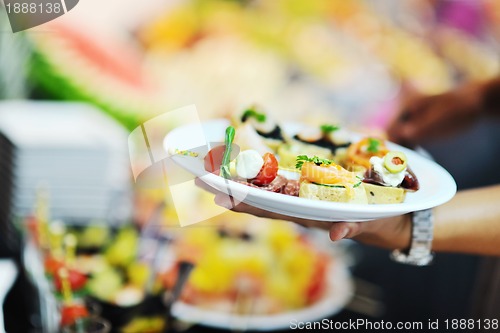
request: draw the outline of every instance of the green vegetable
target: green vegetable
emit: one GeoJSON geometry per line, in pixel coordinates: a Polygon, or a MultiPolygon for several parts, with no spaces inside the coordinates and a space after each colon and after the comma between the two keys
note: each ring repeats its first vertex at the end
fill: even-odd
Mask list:
{"type": "Polygon", "coordinates": [[[296,165],[295,167],[300,170],[305,162],[310,162],[314,163],[318,165],[329,165],[333,163],[333,161],[326,159],[320,158],[316,156],[312,157],[308,157],[307,155],[298,155],[296,159],[296,165]]]}
{"type": "Polygon", "coordinates": [[[130,227],[126,227],[121,229],[118,233],[115,238],[107,248],[104,253],[105,258],[111,265],[125,267],[131,263],[134,259],[136,255],[137,251],[138,243],[138,233],[134,228],[130,227]]]}
{"type": "Polygon", "coordinates": [[[255,119],[259,122],[262,123],[266,121],[266,115],[262,113],[257,112],[255,109],[256,108],[250,108],[246,110],[245,110],[241,118],[243,122],[250,118],[250,117],[255,119]]]}
{"type": "Polygon", "coordinates": [[[116,270],[112,268],[109,268],[105,270],[94,274],[87,284],[87,288],[92,296],[105,301],[112,301],[117,292],[122,288],[123,283],[123,279],[120,273],[116,270]]]}
{"type": "Polygon", "coordinates": [[[334,125],[324,124],[320,126],[320,128],[323,134],[328,134],[338,130],[340,127],[336,125],[334,125]]]}
{"type": "Polygon", "coordinates": [[[110,237],[110,230],[105,221],[99,221],[95,220],[90,222],[92,223],[85,228],[82,232],[77,235],[78,241],[78,246],[82,248],[95,248],[104,246],[108,241],[110,237]]]}
{"type": "Polygon", "coordinates": [[[380,142],[378,139],[370,138],[368,140],[368,144],[367,151],[373,153],[375,153],[379,152],[379,147],[381,143],[380,142]]]}
{"type": "Polygon", "coordinates": [[[231,178],[230,167],[230,159],[232,147],[233,139],[234,141],[235,131],[234,127],[230,126],[229,125],[226,129],[225,136],[225,146],[226,146],[223,157],[220,171],[220,175],[224,178],[229,179],[231,178]]]}
{"type": "MultiPolygon", "coordinates": [[[[313,182],[313,184],[321,186],[323,186],[335,188],[345,188],[345,186],[343,185],[338,185],[322,184],[314,182],[313,182]]],[[[362,182],[363,181],[359,181],[359,182],[353,185],[352,187],[355,188],[360,186],[362,182]]]]}
{"type": "Polygon", "coordinates": [[[399,152],[394,151],[386,154],[383,161],[384,165],[384,166],[389,172],[394,173],[398,173],[402,171],[406,168],[407,164],[407,158],[405,154],[401,152],[399,152]]]}

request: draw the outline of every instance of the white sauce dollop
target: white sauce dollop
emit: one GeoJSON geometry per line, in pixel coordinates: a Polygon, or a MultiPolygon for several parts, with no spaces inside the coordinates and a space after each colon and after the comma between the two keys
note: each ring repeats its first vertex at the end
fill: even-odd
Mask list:
{"type": "Polygon", "coordinates": [[[390,186],[396,187],[400,185],[405,177],[406,168],[401,171],[397,173],[392,173],[386,169],[383,162],[383,158],[378,157],[374,156],[370,158],[370,162],[373,167],[374,171],[378,173],[381,177],[384,183],[390,186]]]}
{"type": "Polygon", "coordinates": [[[257,176],[261,169],[264,164],[264,161],[262,157],[257,151],[253,150],[246,150],[241,152],[240,152],[236,159],[235,167],[236,173],[239,177],[247,179],[251,179],[257,176]]]}

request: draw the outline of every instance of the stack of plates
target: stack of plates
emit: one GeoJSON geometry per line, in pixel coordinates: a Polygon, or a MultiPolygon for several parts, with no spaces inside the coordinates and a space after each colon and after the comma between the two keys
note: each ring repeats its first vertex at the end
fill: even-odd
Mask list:
{"type": "Polygon", "coordinates": [[[109,219],[113,217],[127,217],[130,213],[130,162],[129,162],[126,131],[98,110],[85,104],[48,102],[30,102],[15,101],[0,103],[0,187],[0,225],[6,227],[13,218],[33,213],[37,191],[41,186],[49,192],[50,216],[59,219],[77,221],[88,221],[94,219],[109,219]]]}

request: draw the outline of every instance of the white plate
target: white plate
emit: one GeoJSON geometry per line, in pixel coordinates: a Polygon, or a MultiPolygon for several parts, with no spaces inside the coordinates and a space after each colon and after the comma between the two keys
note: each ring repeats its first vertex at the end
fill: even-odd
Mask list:
{"type": "MultiPolygon", "coordinates": [[[[366,204],[350,204],[321,201],[289,196],[282,194],[270,192],[251,187],[225,179],[214,174],[208,173],[204,170],[203,158],[207,152],[207,146],[200,147],[199,135],[194,135],[202,129],[207,143],[214,142],[223,142],[225,130],[229,123],[226,119],[219,119],[200,124],[191,124],[176,128],[167,135],[164,141],[164,147],[167,151],[175,149],[199,151],[199,157],[192,157],[176,155],[170,157],[180,166],[198,177],[202,178],[205,183],[222,192],[231,195],[237,200],[265,210],[289,216],[324,221],[365,221],[394,216],[431,208],[438,206],[450,200],[456,194],[456,183],[449,173],[438,164],[413,151],[393,143],[387,142],[388,149],[402,151],[407,155],[410,167],[419,180],[420,188],[417,192],[408,192],[405,201],[399,204],[372,205],[366,204]]],[[[296,132],[299,127],[295,124],[284,124],[281,128],[289,134],[296,132]]]]}
{"type": "Polygon", "coordinates": [[[238,315],[205,309],[181,302],[175,303],[172,310],[174,316],[186,322],[197,323],[207,326],[232,330],[237,331],[244,331],[248,330],[259,331],[266,331],[290,328],[290,323],[294,321],[299,322],[307,322],[319,320],[332,316],[341,311],[350,300],[354,291],[352,280],[348,269],[341,259],[338,258],[333,261],[327,276],[327,286],[323,298],[310,306],[303,309],[270,315],[238,315]]]}

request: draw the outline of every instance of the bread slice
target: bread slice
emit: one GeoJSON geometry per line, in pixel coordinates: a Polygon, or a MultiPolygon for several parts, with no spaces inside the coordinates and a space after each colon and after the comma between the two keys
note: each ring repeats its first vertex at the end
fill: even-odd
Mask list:
{"type": "Polygon", "coordinates": [[[314,184],[307,181],[300,182],[299,197],[308,198],[308,199],[328,201],[336,202],[360,204],[367,204],[368,202],[365,189],[364,188],[364,184],[361,184],[356,187],[352,188],[351,193],[343,187],[334,187],[314,184]]]}
{"type": "Polygon", "coordinates": [[[404,189],[396,187],[392,187],[376,185],[372,184],[364,183],[364,187],[369,204],[393,204],[402,203],[405,199],[406,192],[404,189]]]}

